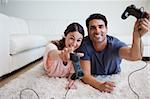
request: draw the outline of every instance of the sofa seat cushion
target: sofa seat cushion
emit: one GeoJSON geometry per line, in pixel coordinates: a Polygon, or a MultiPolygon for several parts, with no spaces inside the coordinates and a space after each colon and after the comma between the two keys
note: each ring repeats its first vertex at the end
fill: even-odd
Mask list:
{"type": "Polygon", "coordinates": [[[24,51],[40,47],[45,46],[47,43],[46,37],[45,39],[43,36],[37,35],[21,34],[23,35],[19,34],[21,35],[11,35],[10,38],[10,55],[13,55],[24,51]]]}

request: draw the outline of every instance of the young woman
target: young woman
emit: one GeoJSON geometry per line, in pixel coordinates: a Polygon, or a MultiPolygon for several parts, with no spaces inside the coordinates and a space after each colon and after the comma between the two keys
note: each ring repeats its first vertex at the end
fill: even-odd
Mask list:
{"type": "MultiPolygon", "coordinates": [[[[70,60],[70,53],[72,53],[76,51],[76,49],[78,49],[82,42],[84,35],[84,30],[82,26],[78,23],[71,23],[66,29],[64,32],[64,37],[60,40],[56,41],[52,41],[47,45],[44,57],[44,67],[48,76],[53,77],[69,77],[74,73],[74,69],[71,61],[70,60]]],[[[74,81],[70,80],[69,81],[68,87],[71,88],[75,88],[74,81]]]]}

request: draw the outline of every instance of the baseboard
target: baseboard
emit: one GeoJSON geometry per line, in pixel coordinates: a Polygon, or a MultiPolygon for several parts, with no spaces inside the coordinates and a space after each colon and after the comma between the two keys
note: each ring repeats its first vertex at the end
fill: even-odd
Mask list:
{"type": "Polygon", "coordinates": [[[150,61],[150,57],[142,57],[142,61],[150,61]]]}

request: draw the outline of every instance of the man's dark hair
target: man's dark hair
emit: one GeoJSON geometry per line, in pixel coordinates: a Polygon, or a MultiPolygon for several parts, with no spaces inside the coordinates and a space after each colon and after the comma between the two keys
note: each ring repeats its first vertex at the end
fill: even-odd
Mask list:
{"type": "Polygon", "coordinates": [[[99,19],[104,21],[106,28],[107,26],[107,20],[105,16],[99,13],[93,13],[95,14],[91,14],[86,20],[86,25],[87,29],[89,26],[89,22],[94,19],[99,19]]]}

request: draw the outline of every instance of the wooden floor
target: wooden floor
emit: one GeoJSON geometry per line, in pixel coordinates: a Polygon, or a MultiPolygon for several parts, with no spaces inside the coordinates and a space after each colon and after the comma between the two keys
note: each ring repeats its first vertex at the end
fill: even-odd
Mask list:
{"type": "Polygon", "coordinates": [[[24,67],[9,74],[5,75],[0,78],[0,88],[9,82],[17,77],[21,74],[22,74],[27,71],[34,67],[34,66],[38,66],[36,65],[38,64],[43,61],[41,60],[43,59],[40,59],[36,60],[36,61],[32,63],[27,65],[24,67]]]}

